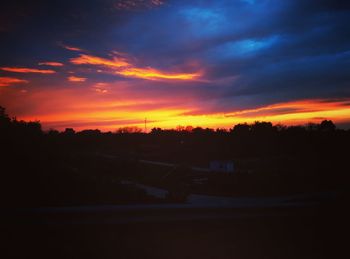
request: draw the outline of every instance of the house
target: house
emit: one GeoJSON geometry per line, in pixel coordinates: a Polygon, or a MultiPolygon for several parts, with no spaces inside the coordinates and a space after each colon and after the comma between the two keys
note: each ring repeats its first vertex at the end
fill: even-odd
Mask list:
{"type": "Polygon", "coordinates": [[[214,160],[210,162],[209,167],[210,171],[213,172],[229,173],[233,173],[234,171],[234,163],[231,161],[214,160]]]}

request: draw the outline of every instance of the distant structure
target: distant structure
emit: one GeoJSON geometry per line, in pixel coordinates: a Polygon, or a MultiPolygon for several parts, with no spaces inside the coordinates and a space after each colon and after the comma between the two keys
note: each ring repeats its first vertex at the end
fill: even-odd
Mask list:
{"type": "Polygon", "coordinates": [[[209,167],[210,171],[212,172],[229,173],[234,173],[234,163],[231,161],[224,161],[218,160],[214,160],[210,162],[209,167]]]}
{"type": "Polygon", "coordinates": [[[147,133],[147,118],[145,118],[144,125],[144,132],[147,133]]]}

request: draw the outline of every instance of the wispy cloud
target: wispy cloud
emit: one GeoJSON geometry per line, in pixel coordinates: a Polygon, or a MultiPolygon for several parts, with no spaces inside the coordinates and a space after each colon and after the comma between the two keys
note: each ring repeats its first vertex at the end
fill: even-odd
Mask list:
{"type": "Polygon", "coordinates": [[[66,45],[62,45],[62,47],[66,49],[72,51],[76,51],[81,52],[84,50],[76,47],[66,45]]]}
{"type": "Polygon", "coordinates": [[[63,63],[57,62],[41,62],[37,64],[41,65],[50,66],[59,67],[63,66],[63,63]]]}
{"type": "Polygon", "coordinates": [[[70,76],[66,79],[68,79],[68,81],[73,82],[85,82],[87,78],[82,77],[70,76]]]}
{"type": "Polygon", "coordinates": [[[107,84],[105,83],[98,83],[94,85],[93,88],[96,92],[101,93],[107,93],[108,91],[106,88],[107,84]]]}
{"type": "MultiPolygon", "coordinates": [[[[304,114],[315,113],[327,111],[337,111],[349,108],[347,99],[342,100],[314,99],[316,100],[310,99],[312,100],[301,100],[274,104],[252,109],[248,109],[236,111],[225,115],[228,117],[232,117],[255,118],[258,116],[265,116],[286,115],[284,116],[299,114],[301,117],[303,113],[304,114]]],[[[317,117],[311,117],[308,119],[314,119],[317,117]]]]}
{"type": "Polygon", "coordinates": [[[47,70],[37,69],[29,68],[11,67],[2,67],[1,70],[9,72],[22,73],[35,73],[46,74],[50,74],[57,73],[53,70],[47,70]]]}
{"type": "Polygon", "coordinates": [[[131,77],[152,80],[160,79],[177,80],[192,80],[196,79],[201,76],[201,72],[189,73],[178,73],[164,72],[160,70],[153,68],[149,67],[143,68],[135,66],[131,61],[125,58],[121,57],[114,57],[111,59],[101,58],[101,57],[84,54],[80,54],[80,56],[75,58],[70,59],[71,63],[78,65],[86,64],[91,65],[103,66],[108,68],[117,74],[127,77],[131,77]]]}
{"type": "Polygon", "coordinates": [[[130,66],[130,65],[125,59],[117,57],[115,57],[111,60],[95,56],[83,54],[80,54],[80,56],[75,58],[70,59],[71,63],[78,65],[82,64],[97,65],[105,66],[111,68],[117,68],[130,66]]]}
{"type": "Polygon", "coordinates": [[[26,80],[10,77],[0,77],[0,87],[8,86],[13,84],[24,83],[28,83],[28,81],[26,80]]]}

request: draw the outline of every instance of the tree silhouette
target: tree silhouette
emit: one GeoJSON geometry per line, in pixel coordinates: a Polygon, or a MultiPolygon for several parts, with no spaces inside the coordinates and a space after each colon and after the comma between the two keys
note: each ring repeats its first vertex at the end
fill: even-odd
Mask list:
{"type": "Polygon", "coordinates": [[[336,127],[332,121],[330,120],[323,120],[319,126],[319,129],[322,131],[333,131],[337,128],[336,127]]]}
{"type": "Polygon", "coordinates": [[[0,129],[2,129],[9,126],[9,125],[11,121],[9,117],[6,113],[6,112],[5,108],[4,108],[0,106],[0,129]]]}

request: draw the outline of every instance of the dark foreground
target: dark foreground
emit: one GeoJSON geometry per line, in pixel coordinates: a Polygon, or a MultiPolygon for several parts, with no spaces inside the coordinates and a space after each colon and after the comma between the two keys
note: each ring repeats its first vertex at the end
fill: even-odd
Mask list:
{"type": "Polygon", "coordinates": [[[341,235],[345,233],[343,211],[333,204],[293,208],[252,208],[240,209],[170,208],[128,209],[124,210],[111,208],[72,210],[50,210],[31,212],[19,212],[2,214],[2,221],[1,234],[5,239],[5,248],[1,250],[2,258],[234,258],[238,259],[243,258],[340,258],[347,239],[341,235]]]}
{"type": "Polygon", "coordinates": [[[338,130],[331,121],[324,121],[319,125],[300,127],[275,126],[267,122],[237,125],[230,131],[213,130],[197,128],[190,131],[153,129],[149,134],[137,132],[102,133],[98,130],[87,130],[76,133],[71,128],[62,133],[55,131],[43,132],[40,123],[19,121],[8,116],[0,106],[0,147],[5,151],[0,157],[0,225],[1,241],[0,258],[166,258],[245,258],[249,259],[320,258],[348,258],[343,252],[347,246],[346,215],[349,197],[345,192],[349,189],[348,157],[350,142],[350,131],[338,130]],[[235,174],[222,175],[216,173],[208,175],[196,174],[191,171],[194,166],[203,166],[216,159],[235,161],[235,174]],[[152,196],[147,185],[171,191],[172,195],[161,198],[152,196]],[[343,193],[334,199],[326,195],[316,196],[307,193],[327,193],[336,191],[343,193]],[[175,204],[189,193],[187,204],[175,204]],[[254,201],[266,196],[272,196],[268,201],[254,201]],[[205,196],[228,196],[221,200],[205,196]],[[283,195],[294,199],[280,199],[283,195]],[[177,164],[170,168],[164,164],[177,164]],[[206,178],[205,182],[195,183],[206,178]]]}

